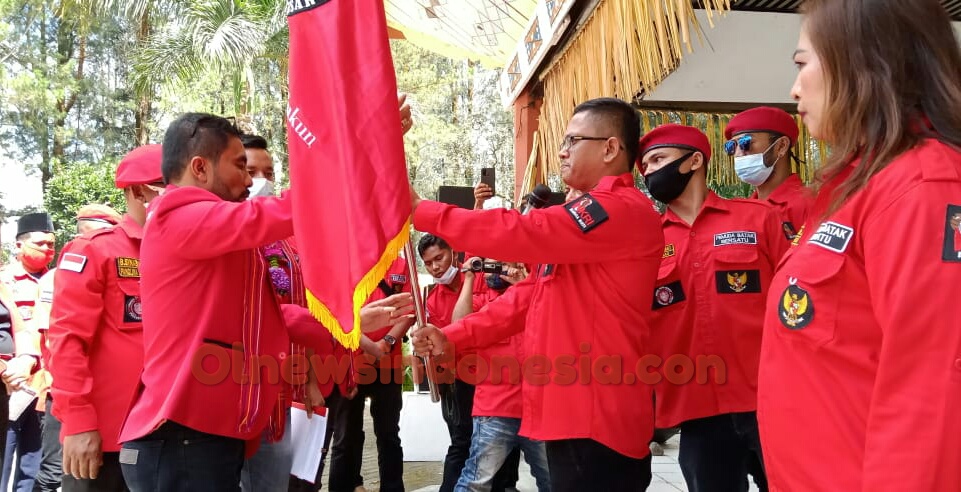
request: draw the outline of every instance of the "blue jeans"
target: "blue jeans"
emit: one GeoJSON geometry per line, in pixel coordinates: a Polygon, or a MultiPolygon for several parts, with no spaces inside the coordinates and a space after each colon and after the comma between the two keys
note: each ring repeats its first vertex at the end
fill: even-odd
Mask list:
{"type": "Polygon", "coordinates": [[[473,431],[469,456],[455,488],[456,492],[486,492],[491,490],[493,478],[512,451],[517,447],[521,449],[535,479],[539,492],[549,492],[551,488],[547,458],[544,443],[540,441],[536,441],[517,435],[522,421],[516,418],[498,417],[473,417],[473,431]]]}
{"type": "Polygon", "coordinates": [[[287,492],[293,458],[290,424],[290,411],[288,407],[286,418],[287,418],[283,438],[277,442],[268,442],[266,435],[261,439],[261,444],[255,455],[246,460],[242,471],[241,488],[243,492],[287,492]]]}
{"type": "Polygon", "coordinates": [[[32,403],[15,422],[10,422],[6,436],[6,444],[2,476],[0,480],[0,490],[6,491],[9,483],[13,479],[12,492],[31,492],[34,486],[35,478],[39,470],[42,454],[41,421],[44,413],[35,410],[32,403]],[[15,464],[14,459],[15,452],[17,456],[15,464]]]}
{"type": "Polygon", "coordinates": [[[119,458],[126,483],[131,492],[236,492],[240,490],[241,472],[244,461],[244,441],[197,431],[168,420],[155,431],[139,439],[123,443],[119,458]]]}

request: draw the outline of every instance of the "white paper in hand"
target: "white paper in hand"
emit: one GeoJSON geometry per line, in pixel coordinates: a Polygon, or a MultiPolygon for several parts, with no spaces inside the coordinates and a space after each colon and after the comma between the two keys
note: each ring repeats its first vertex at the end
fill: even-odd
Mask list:
{"type": "Polygon", "coordinates": [[[291,430],[293,453],[293,460],[290,474],[308,482],[314,483],[324,447],[327,423],[326,409],[321,413],[315,413],[309,420],[303,404],[293,403],[291,410],[291,430]]]}
{"type": "Polygon", "coordinates": [[[27,386],[23,388],[15,391],[9,396],[9,421],[13,422],[19,419],[26,409],[33,405],[37,398],[37,393],[27,386]]]}

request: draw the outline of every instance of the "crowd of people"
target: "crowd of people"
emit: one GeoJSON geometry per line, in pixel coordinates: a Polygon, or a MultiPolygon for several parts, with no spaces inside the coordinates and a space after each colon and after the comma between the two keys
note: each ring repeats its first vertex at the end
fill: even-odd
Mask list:
{"type": "MultiPolygon", "coordinates": [[[[772,107],[751,107],[729,121],[723,146],[741,180],[756,188],[749,199],[722,199],[707,186],[708,168],[719,164],[708,137],[695,127],[668,123],[643,134],[636,108],[611,97],[584,101],[574,109],[559,149],[560,174],[569,191],[564,205],[484,209],[491,187],[476,185],[474,210],[423,199],[410,186],[413,226],[424,233],[415,250],[434,281],[425,301],[427,324],[414,327],[411,272],[403,258],[393,263],[361,311],[361,348],[351,354],[308,311],[288,192],[276,194],[273,164],[265,138],[241,133],[227,118],[190,112],[171,122],[161,144],[134,148],[118,165],[115,182],[127,202],[124,214],[96,204],[78,210],[76,233],[51,268],[56,232],[46,213],[25,214],[18,222],[16,258],[0,271],[0,372],[7,391],[0,391],[0,425],[7,425],[1,486],[20,491],[317,491],[327,466],[331,492],[363,488],[364,411],[369,408],[376,440],[381,491],[403,491],[401,343],[409,337],[414,353],[415,378],[439,382],[442,413],[450,435],[440,491],[511,491],[523,455],[539,491],[645,490],[651,482],[652,455],[665,434],[680,429],[679,463],[689,491],[746,491],[751,479],[760,490],[960,490],[961,321],[950,315],[951,286],[961,279],[961,53],[948,17],[937,0],[859,2],[808,0],[794,61],[799,73],[791,91],[806,129],[832,149],[810,188],[791,170],[800,128],[790,114],[772,107]],[[291,477],[291,407],[314,411],[326,406],[327,434],[314,480],[291,477]],[[343,377],[331,377],[329,361],[343,361],[343,377]],[[649,196],[634,186],[634,172],[642,174],[649,196]]],[[[400,125],[411,128],[410,107],[400,98],[400,125]]]]}

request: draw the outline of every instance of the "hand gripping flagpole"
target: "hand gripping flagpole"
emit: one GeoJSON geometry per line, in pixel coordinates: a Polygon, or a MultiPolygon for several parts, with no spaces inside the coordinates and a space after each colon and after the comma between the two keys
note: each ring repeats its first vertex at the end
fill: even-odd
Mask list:
{"type": "MultiPolygon", "coordinates": [[[[423,297],[419,285],[417,270],[416,259],[411,239],[404,245],[404,253],[409,272],[417,327],[422,329],[427,323],[423,297]]],[[[436,381],[435,368],[433,362],[433,356],[429,353],[423,357],[425,369],[425,373],[428,383],[431,400],[433,402],[440,402],[440,397],[439,388],[436,381]]]]}

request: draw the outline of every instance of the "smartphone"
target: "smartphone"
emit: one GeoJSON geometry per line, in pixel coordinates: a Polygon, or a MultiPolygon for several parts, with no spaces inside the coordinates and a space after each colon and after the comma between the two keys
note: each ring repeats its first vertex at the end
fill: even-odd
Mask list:
{"type": "Polygon", "coordinates": [[[495,168],[481,168],[481,177],[480,182],[488,185],[491,189],[493,195],[496,195],[495,183],[496,179],[496,173],[495,168]]]}

